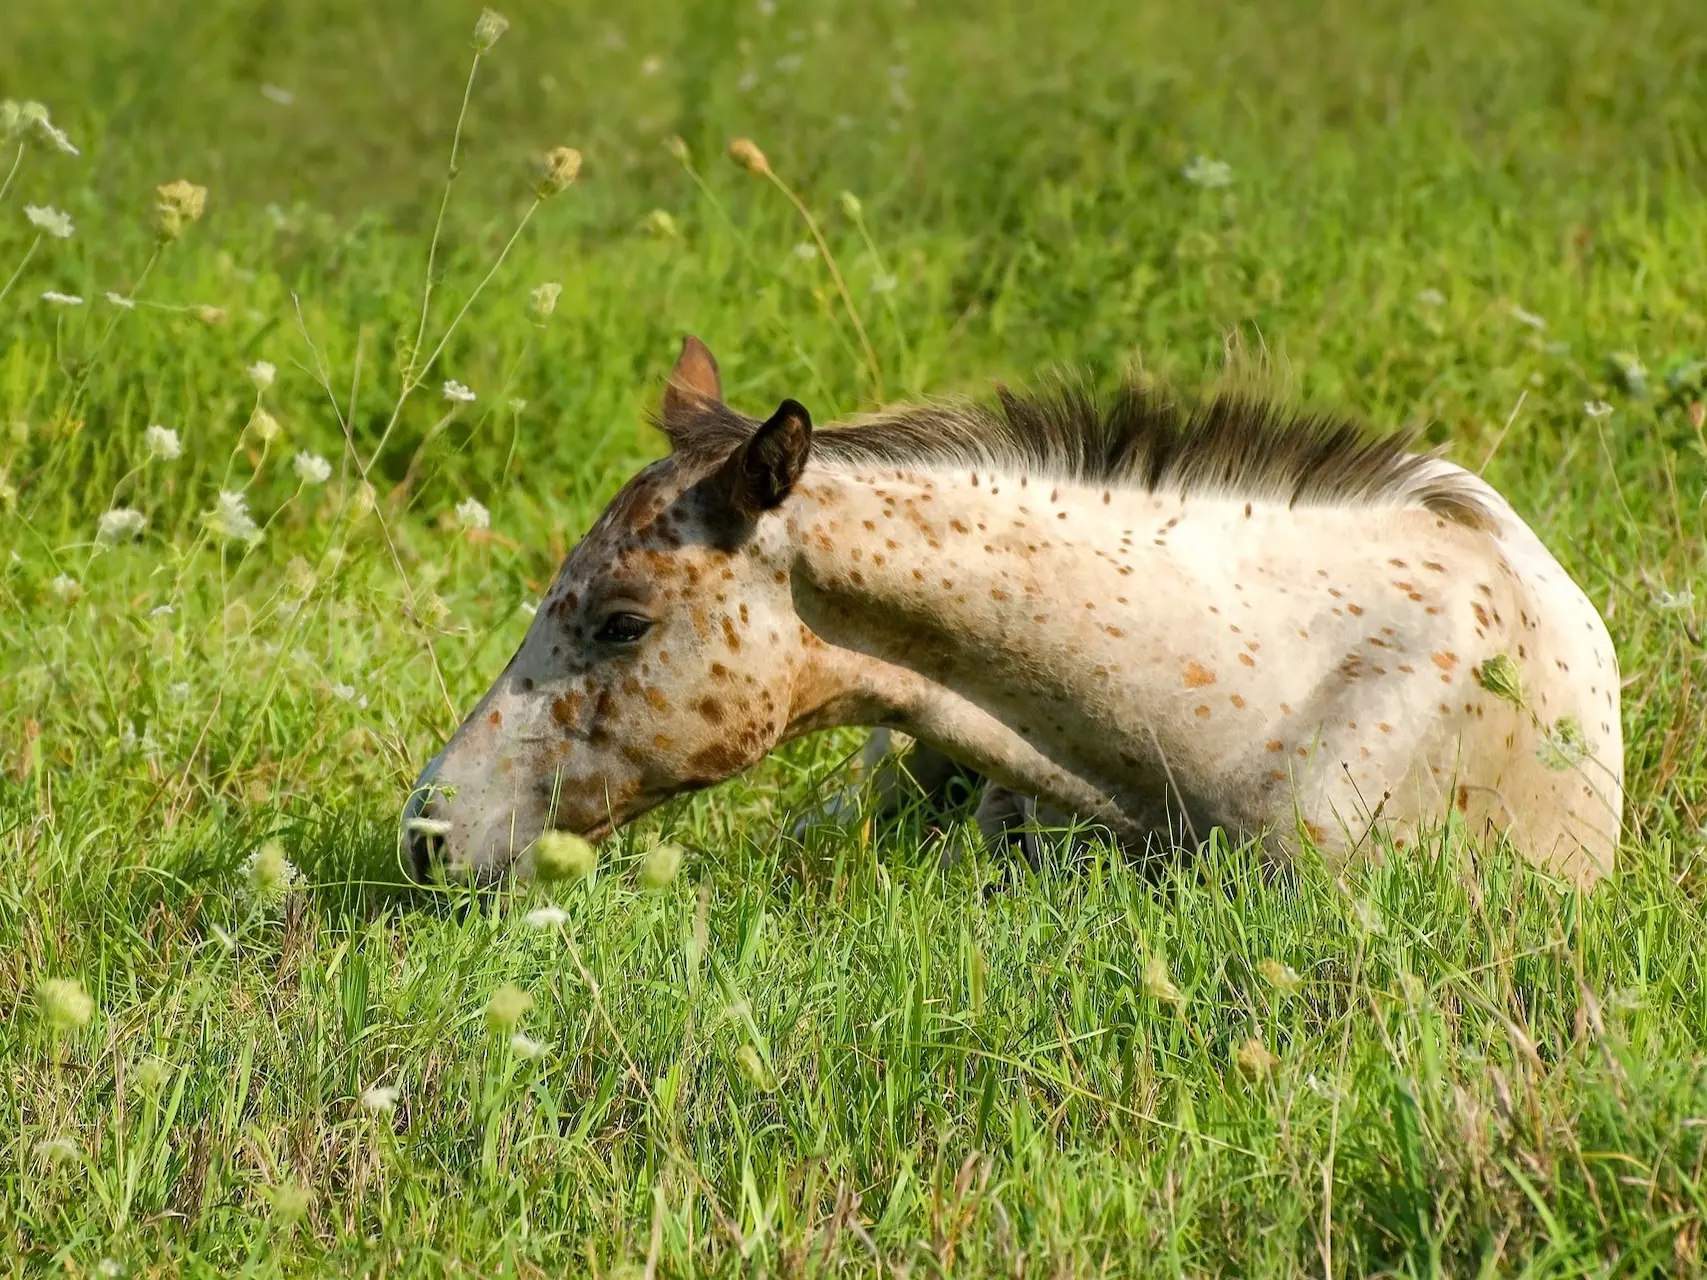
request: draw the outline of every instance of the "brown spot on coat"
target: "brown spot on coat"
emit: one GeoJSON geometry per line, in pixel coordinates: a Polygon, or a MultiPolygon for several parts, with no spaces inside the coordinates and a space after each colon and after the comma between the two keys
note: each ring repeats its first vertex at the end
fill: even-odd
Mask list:
{"type": "MultiPolygon", "coordinates": [[[[1198,688],[1207,686],[1215,683],[1217,679],[1215,673],[1209,670],[1194,660],[1186,662],[1183,671],[1183,677],[1186,688],[1198,688]]],[[[1199,714],[1206,714],[1206,710],[1199,714]]]]}

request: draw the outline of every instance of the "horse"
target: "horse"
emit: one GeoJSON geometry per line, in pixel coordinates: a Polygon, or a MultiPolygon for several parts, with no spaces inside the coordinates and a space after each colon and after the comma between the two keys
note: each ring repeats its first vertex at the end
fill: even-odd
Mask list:
{"type": "Polygon", "coordinates": [[[1215,827],[1283,862],[1310,847],[1336,866],[1379,838],[1400,853],[1448,823],[1509,844],[1535,865],[1585,889],[1614,871],[1624,796],[1617,654],[1597,608],[1506,500],[1479,476],[1417,446],[1415,431],[1374,432],[1353,420],[1230,390],[1188,401],[1131,381],[1104,398],[1069,380],[1040,392],[901,405],[821,428],[793,398],[760,421],[725,404],[717,359],[691,335],[684,341],[655,415],[670,452],[630,478],[567,557],[513,658],[417,780],[404,812],[404,852],[413,874],[488,881],[531,875],[533,841],[551,829],[598,841],[670,798],[719,784],[799,736],[837,727],[870,726],[872,764],[902,738],[914,744],[905,769],[930,790],[960,771],[984,783],[978,825],[993,834],[1051,817],[1134,847],[1204,840],[1215,827]]]}

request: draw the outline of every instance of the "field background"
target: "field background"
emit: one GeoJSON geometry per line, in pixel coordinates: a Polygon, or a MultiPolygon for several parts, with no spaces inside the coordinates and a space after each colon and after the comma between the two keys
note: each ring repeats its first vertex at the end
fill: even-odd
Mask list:
{"type": "Polygon", "coordinates": [[[1701,1269],[1707,1202],[1707,877],[1702,625],[1707,327],[1707,24],[1695,0],[956,3],[520,4],[472,83],[421,358],[473,298],[370,468],[376,510],[358,492],[409,365],[477,9],[451,0],[12,1],[0,41],[0,95],[45,101],[82,156],[27,147],[0,218],[0,344],[0,1260],[22,1272],[482,1274],[1644,1274],[1701,1269]],[[1416,422],[1507,491],[1606,612],[1623,659],[1630,798],[1623,875],[1581,900],[1496,853],[1463,847],[1264,884],[1248,852],[1222,849],[1152,884],[1103,856],[1034,879],[976,857],[943,874],[921,823],[787,842],[788,823],[833,783],[858,734],[805,743],[607,846],[599,875],[561,894],[562,927],[528,926],[539,897],[474,900],[401,885],[394,822],[410,779],[507,659],[565,548],[659,441],[642,422],[685,330],[719,352],[732,400],[755,411],[794,395],[825,421],[879,395],[799,216],[722,152],[749,134],[815,210],[872,338],[886,396],[962,391],[1072,363],[1104,381],[1137,366],[1191,388],[1242,361],[1295,395],[1386,423],[1416,422]],[[559,143],[584,150],[581,180],[533,214],[483,291],[475,292],[530,206],[530,163],[559,143]],[[154,186],[180,177],[208,186],[207,215],[152,261],[154,186]],[[307,885],[276,910],[246,895],[245,859],[275,837],[307,885]],[[520,1058],[482,1012],[504,981],[535,997],[520,1027],[549,1053],[520,1058]],[[221,488],[244,491],[262,538],[223,545],[202,520],[221,488]],[[56,1035],[39,982],[75,978],[95,1002],[88,1025],[56,1035]],[[691,848],[678,880],[646,891],[632,865],[658,831],[691,848]],[[141,538],[103,547],[96,522],[113,505],[145,514],[141,538]],[[26,203],[68,212],[76,234],[37,246],[26,203]],[[554,279],[564,293],[543,327],[528,318],[528,290],[554,279]],[[182,457],[149,460],[148,425],[179,432],[182,457]],[[470,496],[490,509],[490,530],[462,529],[453,509],[470,496]],[[326,485],[298,483],[299,450],[333,464],[326,485]],[[270,360],[278,383],[258,394],[244,370],[270,360]],[[282,431],[262,442],[257,395],[282,431]]]}

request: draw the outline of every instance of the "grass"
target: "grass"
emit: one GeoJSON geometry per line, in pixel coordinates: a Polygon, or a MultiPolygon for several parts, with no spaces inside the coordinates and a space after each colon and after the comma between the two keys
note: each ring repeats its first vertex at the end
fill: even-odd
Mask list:
{"type": "Polygon", "coordinates": [[[82,157],[28,146],[0,213],[0,345],[0,1111],[0,1252],[18,1272],[914,1273],[1633,1274],[1701,1269],[1707,1141],[1701,614],[1707,334],[1707,38],[1687,1],[1232,5],[657,5],[627,13],[531,0],[474,76],[422,330],[422,287],[477,14],[461,4],[67,2],[8,10],[0,85],[48,103],[82,157]],[[1070,362],[1105,380],[1134,363],[1188,386],[1253,361],[1296,395],[1383,421],[1419,421],[1508,493],[1606,612],[1623,660],[1630,794],[1622,874],[1586,898],[1455,836],[1429,851],[1265,880],[1249,852],[1220,847],[1154,882],[1099,854],[1035,877],[974,857],[944,874],[920,820],[795,846],[781,834],[835,779],[858,734],[803,743],[607,845],[600,873],[560,895],[562,924],[529,925],[540,896],[476,899],[401,884],[394,824],[408,781],[508,657],[564,550],[659,441],[641,422],[685,329],[712,343],[737,404],[799,397],[822,420],[869,402],[876,380],[811,234],[782,194],[721,156],[751,134],[823,227],[890,395],[953,391],[1070,362]],[[537,210],[493,271],[532,200],[528,162],[560,143],[585,150],[581,181],[537,210]],[[155,185],[182,177],[209,187],[207,216],[161,247],[151,217],[155,185]],[[271,839],[305,875],[298,892],[257,898],[249,857],[271,839]],[[691,850],[675,882],[646,890],[633,864],[659,831],[691,850]],[[55,1030],[45,978],[76,979],[93,999],[88,1023],[55,1030]],[[264,534],[252,545],[207,523],[221,489],[241,493],[264,534]],[[514,1028],[488,1025],[487,1001],[506,982],[534,997],[514,1028]],[[141,538],[102,545],[96,521],[113,506],[145,514],[141,538]],[[35,242],[26,203],[69,212],[76,234],[35,242]],[[1226,188],[1183,177],[1198,155],[1231,167],[1226,188]],[[149,459],[149,424],[179,432],[181,457],[149,459]],[[556,313],[535,324],[528,291],[561,281],[556,313]],[[296,453],[327,458],[329,482],[299,479],[296,453]],[[468,497],[490,509],[489,530],[457,522],[468,497]]]}

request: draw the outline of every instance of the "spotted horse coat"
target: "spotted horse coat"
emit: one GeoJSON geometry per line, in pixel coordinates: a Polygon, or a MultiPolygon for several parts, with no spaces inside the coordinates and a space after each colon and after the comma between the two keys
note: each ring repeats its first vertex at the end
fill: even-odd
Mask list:
{"type": "Polygon", "coordinates": [[[665,390],[659,419],[672,451],[630,480],[569,555],[514,658],[418,780],[404,819],[415,869],[484,878],[530,870],[529,845],[549,826],[599,838],[666,799],[734,776],[789,739],[832,726],[867,725],[915,738],[914,772],[940,777],[952,762],[993,782],[980,814],[991,827],[1045,813],[1105,829],[1123,842],[1258,836],[1281,858],[1308,842],[1334,861],[1368,845],[1375,825],[1402,851],[1453,814],[1475,834],[1502,833],[1530,860],[1584,886],[1613,870],[1620,827],[1623,764],[1617,659],[1598,611],[1508,503],[1482,479],[1395,436],[1229,394],[1191,406],[1130,386],[1105,403],[1070,385],[1043,395],[901,407],[819,430],[792,399],[762,422],[727,406],[711,352],[689,337],[665,390]]]}

